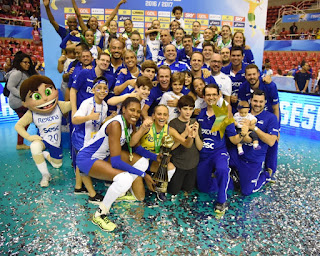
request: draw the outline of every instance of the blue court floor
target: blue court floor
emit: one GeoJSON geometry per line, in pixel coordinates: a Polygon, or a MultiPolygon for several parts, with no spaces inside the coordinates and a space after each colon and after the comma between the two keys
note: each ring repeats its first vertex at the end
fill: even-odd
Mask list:
{"type": "MultiPolygon", "coordinates": [[[[39,187],[40,175],[34,164],[29,151],[19,151],[15,150],[16,134],[14,130],[14,123],[0,124],[0,231],[0,255],[320,255],[320,141],[314,141],[283,134],[280,141],[278,171],[275,184],[267,186],[252,196],[244,197],[238,193],[229,191],[229,209],[222,219],[216,219],[213,210],[215,196],[196,192],[186,195],[181,193],[174,199],[164,203],[158,203],[153,195],[147,195],[145,202],[118,202],[113,205],[110,217],[118,226],[114,232],[103,232],[89,221],[97,206],[87,203],[87,195],[74,195],[74,176],[67,150],[64,151],[64,162],[60,171],[49,167],[53,179],[47,189],[39,187]]],[[[96,182],[96,189],[104,193],[106,188],[102,182],[96,182]]]]}

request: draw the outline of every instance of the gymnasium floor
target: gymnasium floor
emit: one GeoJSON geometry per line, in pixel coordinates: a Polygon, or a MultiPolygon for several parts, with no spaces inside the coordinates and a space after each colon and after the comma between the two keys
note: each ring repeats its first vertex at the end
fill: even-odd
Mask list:
{"type": "MultiPolygon", "coordinates": [[[[240,193],[230,192],[229,209],[222,219],[216,219],[213,213],[213,204],[215,196],[197,192],[187,195],[181,193],[173,200],[163,203],[158,203],[153,195],[147,195],[145,202],[141,203],[116,202],[111,210],[111,218],[118,226],[114,232],[103,232],[89,220],[97,207],[87,202],[87,195],[73,195],[74,177],[70,159],[66,149],[62,168],[58,170],[48,167],[53,179],[47,189],[39,186],[40,174],[36,169],[29,151],[19,151],[15,150],[16,138],[14,123],[0,124],[1,141],[0,146],[0,231],[0,255],[320,255],[320,194],[320,164],[319,155],[320,141],[314,141],[282,134],[279,150],[279,163],[276,183],[267,186],[252,196],[244,197],[240,193]]],[[[96,188],[103,192],[106,186],[101,182],[97,182],[96,188]]]]}

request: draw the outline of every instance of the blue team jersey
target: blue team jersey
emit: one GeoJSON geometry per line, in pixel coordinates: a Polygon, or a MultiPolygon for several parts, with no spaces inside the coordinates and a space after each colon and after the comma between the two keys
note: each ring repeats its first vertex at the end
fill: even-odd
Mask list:
{"type": "Polygon", "coordinates": [[[163,60],[158,63],[158,67],[159,67],[163,65],[169,66],[171,70],[171,72],[172,74],[176,72],[182,72],[188,70],[190,71],[190,69],[189,65],[184,62],[180,61],[176,61],[173,63],[169,65],[167,64],[165,60],[163,60]]]}
{"type": "MultiPolygon", "coordinates": [[[[145,100],[145,104],[149,106],[148,115],[150,115],[151,116],[155,107],[156,106],[158,105],[164,92],[167,92],[161,90],[160,84],[159,84],[155,87],[154,87],[151,89],[149,97],[145,100]]],[[[190,91],[189,89],[184,86],[181,92],[182,94],[187,95],[190,91]]],[[[170,91],[172,90],[170,87],[168,91],[170,91]]]]}
{"type": "Polygon", "coordinates": [[[157,58],[157,62],[159,62],[165,59],[163,49],[163,47],[161,47],[158,53],[157,58]]]}
{"type": "MultiPolygon", "coordinates": [[[[256,115],[257,121],[256,126],[264,132],[269,134],[278,136],[279,128],[279,124],[277,118],[274,114],[271,113],[266,111],[262,111],[259,115],[256,115]]],[[[269,146],[266,143],[262,142],[259,138],[259,144],[262,148],[259,150],[254,150],[252,144],[253,143],[243,144],[243,149],[245,153],[240,157],[244,159],[251,162],[263,162],[265,159],[267,151],[269,146]]]]}
{"type": "Polygon", "coordinates": [[[237,135],[237,132],[236,132],[234,123],[228,125],[225,131],[225,134],[221,140],[220,136],[220,132],[212,132],[211,130],[214,123],[216,119],[216,116],[214,115],[210,117],[207,114],[207,108],[203,108],[197,118],[197,120],[200,125],[202,133],[203,139],[203,147],[200,153],[209,153],[215,151],[213,150],[222,149],[226,149],[226,141],[225,136],[226,134],[229,138],[230,137],[237,135]]]}
{"type": "MultiPolygon", "coordinates": [[[[272,106],[277,104],[279,103],[279,99],[278,92],[276,84],[273,81],[269,84],[265,84],[260,77],[259,82],[259,89],[265,92],[266,99],[266,103],[265,110],[269,112],[273,113],[273,111],[272,106]]],[[[240,101],[246,101],[250,103],[252,93],[250,84],[247,81],[241,85],[239,89],[238,97],[240,101]]]]}
{"type": "Polygon", "coordinates": [[[240,71],[234,76],[231,72],[232,72],[232,64],[231,62],[228,66],[224,67],[222,67],[221,72],[229,76],[232,82],[232,95],[238,95],[238,92],[241,85],[245,82],[246,82],[245,73],[245,69],[247,65],[244,63],[242,63],[242,67],[240,71]]]}
{"type": "MultiPolygon", "coordinates": [[[[132,75],[128,69],[127,70],[127,74],[122,73],[122,72],[118,75],[116,80],[115,87],[118,86],[119,86],[128,80],[134,79],[138,78],[133,76],[132,75]]],[[[129,85],[122,91],[120,95],[126,94],[131,92],[134,91],[134,85],[129,85]]]]}
{"type": "MultiPolygon", "coordinates": [[[[184,62],[188,65],[190,66],[190,58],[186,53],[184,48],[180,50],[179,49],[177,53],[177,57],[178,61],[180,61],[184,62]]],[[[194,48],[193,46],[193,52],[202,52],[202,49],[194,48]]]]}
{"type": "MultiPolygon", "coordinates": [[[[64,39],[70,32],[70,30],[65,28],[61,26],[59,26],[59,28],[57,32],[61,38],[62,39],[64,39]]],[[[80,43],[80,37],[78,37],[70,35],[70,39],[69,40],[75,43],[80,43]]],[[[78,32],[81,33],[81,31],[78,32]]]]}
{"type": "Polygon", "coordinates": [[[117,76],[119,72],[122,68],[126,68],[126,66],[122,63],[116,70],[113,66],[111,62],[107,70],[105,71],[109,74],[115,74],[113,75],[117,76]]]}
{"type": "Polygon", "coordinates": [[[253,54],[251,50],[249,49],[243,49],[244,58],[243,61],[245,64],[253,64],[255,63],[253,54]]]}

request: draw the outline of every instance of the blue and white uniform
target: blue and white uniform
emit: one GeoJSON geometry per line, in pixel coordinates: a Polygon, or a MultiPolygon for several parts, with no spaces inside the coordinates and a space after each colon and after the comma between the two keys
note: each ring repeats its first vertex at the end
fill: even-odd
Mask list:
{"type": "MultiPolygon", "coordinates": [[[[186,54],[185,49],[184,47],[183,49],[179,50],[178,49],[177,56],[178,61],[181,61],[189,65],[190,67],[190,60],[191,58],[186,54]]],[[[202,52],[202,49],[193,48],[193,52],[202,52]]]]}
{"type": "Polygon", "coordinates": [[[211,132],[211,129],[216,119],[216,115],[208,116],[207,112],[207,108],[201,109],[201,111],[197,119],[202,131],[203,141],[203,147],[200,153],[200,158],[198,166],[197,175],[197,179],[198,187],[199,191],[207,193],[212,192],[218,192],[218,196],[217,201],[220,203],[224,203],[227,199],[227,190],[229,183],[230,179],[229,156],[226,146],[226,141],[225,136],[231,137],[237,135],[235,128],[234,123],[228,125],[225,131],[225,134],[221,140],[219,132],[211,132]],[[212,178],[212,172],[215,168],[215,178],[212,178]]]}
{"type": "Polygon", "coordinates": [[[44,143],[50,154],[50,156],[56,159],[62,159],[61,136],[61,123],[63,114],[58,104],[51,113],[47,114],[39,114],[35,112],[32,112],[33,123],[36,125],[39,130],[40,137],[44,140],[41,141],[44,143]]]}
{"type": "Polygon", "coordinates": [[[155,62],[159,61],[158,60],[158,55],[160,48],[160,40],[154,39],[156,40],[151,41],[148,35],[147,39],[146,50],[146,60],[151,60],[155,62]]]}
{"type": "Polygon", "coordinates": [[[144,59],[144,48],[140,43],[137,50],[134,50],[132,46],[132,43],[131,45],[127,45],[127,47],[126,48],[133,51],[135,54],[137,58],[137,64],[140,65],[143,63],[144,59]]]}
{"type": "MultiPolygon", "coordinates": [[[[109,142],[109,138],[106,132],[107,126],[111,123],[115,121],[120,123],[121,127],[121,131],[120,144],[122,146],[126,143],[126,139],[123,121],[121,115],[118,115],[104,123],[93,139],[90,140],[87,145],[82,148],[79,152],[77,156],[77,160],[76,162],[78,167],[80,171],[88,175],[91,168],[95,161],[100,160],[106,160],[110,155],[109,142]]],[[[128,126],[128,134],[132,134],[132,128],[128,126]]]]}
{"type": "Polygon", "coordinates": [[[159,67],[163,65],[169,66],[171,70],[171,72],[172,74],[176,72],[182,72],[187,70],[190,71],[190,66],[184,62],[180,61],[176,61],[171,64],[169,64],[165,61],[167,60],[163,60],[161,61],[157,64],[158,66],[159,67]]]}
{"type": "Polygon", "coordinates": [[[102,123],[105,119],[107,117],[108,107],[105,101],[102,101],[102,104],[97,104],[95,101],[94,96],[83,101],[77,111],[74,115],[74,117],[80,116],[82,117],[90,115],[90,114],[94,108],[95,113],[101,114],[98,120],[90,120],[78,125],[75,125],[72,134],[72,145],[76,150],[80,150],[84,146],[88,145],[89,140],[93,138],[100,128],[102,123]]]}
{"type": "MultiPolygon", "coordinates": [[[[269,173],[262,169],[269,146],[265,143],[259,139],[260,150],[254,150],[251,143],[243,144],[244,155],[238,156],[237,169],[238,167],[239,175],[240,180],[241,190],[244,195],[248,195],[259,190],[268,180],[270,178],[269,173]]],[[[256,115],[257,121],[256,126],[264,132],[273,135],[278,136],[279,128],[277,117],[273,114],[263,110],[260,114],[256,115]]]]}
{"type": "Polygon", "coordinates": [[[90,49],[90,51],[92,55],[93,58],[96,59],[98,58],[98,50],[97,45],[93,45],[90,49]]]}

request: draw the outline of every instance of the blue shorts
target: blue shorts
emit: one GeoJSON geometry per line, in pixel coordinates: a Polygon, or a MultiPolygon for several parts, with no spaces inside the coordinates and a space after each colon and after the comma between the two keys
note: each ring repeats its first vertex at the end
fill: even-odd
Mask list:
{"type": "MultiPolygon", "coordinates": [[[[76,166],[79,168],[80,172],[85,173],[83,174],[89,175],[89,173],[93,165],[97,160],[101,160],[102,159],[95,158],[91,158],[91,155],[89,155],[81,151],[79,151],[76,158],[76,166]]],[[[108,155],[107,158],[106,158],[102,160],[107,161],[109,157],[108,155]]]]}
{"type": "Polygon", "coordinates": [[[50,144],[45,141],[41,141],[44,143],[45,147],[49,152],[51,157],[55,159],[62,159],[62,149],[60,145],[60,147],[56,147],[50,144]]]}

